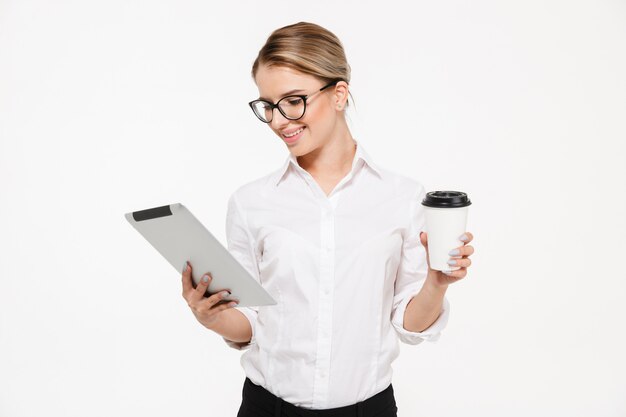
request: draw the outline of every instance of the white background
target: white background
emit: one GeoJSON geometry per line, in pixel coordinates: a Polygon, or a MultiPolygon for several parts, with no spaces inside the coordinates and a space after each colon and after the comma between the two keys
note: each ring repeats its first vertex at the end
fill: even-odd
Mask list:
{"type": "Polygon", "coordinates": [[[244,375],[237,352],[197,322],[181,295],[180,275],[123,219],[125,212],[177,202],[185,203],[224,244],[226,200],[238,186],[279,168],[288,153],[284,144],[253,115],[246,103],[259,95],[249,72],[256,55],[273,29],[301,21],[315,22],[334,32],[343,42],[352,71],[351,91],[356,103],[348,112],[351,131],[380,165],[415,178],[428,189],[466,190],[472,201],[468,223],[476,251],[467,277],[448,289],[452,317],[439,342],[404,346],[394,366],[394,386],[400,416],[626,416],[625,273],[623,263],[626,246],[626,3],[622,1],[546,1],[336,2],[252,1],[215,4],[207,1],[0,1],[0,417],[46,416],[235,416],[240,404],[244,375]]]}

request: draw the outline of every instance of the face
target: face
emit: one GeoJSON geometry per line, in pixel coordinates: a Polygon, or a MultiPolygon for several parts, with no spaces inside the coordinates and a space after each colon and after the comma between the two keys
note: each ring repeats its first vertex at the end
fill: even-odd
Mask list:
{"type": "Polygon", "coordinates": [[[290,152],[298,156],[308,153],[331,141],[336,135],[343,113],[337,109],[338,106],[345,107],[347,91],[347,83],[342,81],[319,92],[320,88],[324,87],[326,84],[312,76],[286,67],[269,67],[262,64],[257,71],[255,79],[259,92],[259,97],[271,102],[275,103],[283,97],[290,94],[309,95],[318,93],[306,100],[306,110],[304,116],[297,120],[291,120],[284,117],[277,108],[273,110],[273,119],[268,125],[286,145],[290,152]],[[283,136],[297,131],[302,128],[303,131],[290,138],[283,136]],[[289,94],[293,90],[300,90],[289,94]]]}

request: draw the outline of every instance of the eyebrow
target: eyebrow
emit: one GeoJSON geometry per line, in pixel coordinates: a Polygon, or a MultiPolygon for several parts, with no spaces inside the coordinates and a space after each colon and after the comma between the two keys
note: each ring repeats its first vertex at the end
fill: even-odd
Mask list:
{"type": "MultiPolygon", "coordinates": [[[[302,89],[295,89],[286,92],[281,95],[281,97],[300,92],[304,92],[306,90],[302,89]]],[[[261,100],[265,100],[270,101],[268,98],[260,97],[257,99],[261,100]]]]}

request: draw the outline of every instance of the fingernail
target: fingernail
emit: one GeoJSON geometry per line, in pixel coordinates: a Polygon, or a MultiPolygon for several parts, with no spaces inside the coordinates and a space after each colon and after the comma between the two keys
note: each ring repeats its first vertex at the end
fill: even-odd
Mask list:
{"type": "Polygon", "coordinates": [[[444,270],[443,272],[442,270],[443,273],[447,275],[451,275],[453,271],[444,270]]]}
{"type": "Polygon", "coordinates": [[[209,277],[208,275],[204,275],[202,278],[203,282],[207,283],[209,281],[209,277]]]}
{"type": "Polygon", "coordinates": [[[450,257],[451,256],[455,256],[460,254],[460,253],[459,249],[454,249],[449,252],[450,257]]]}
{"type": "Polygon", "coordinates": [[[451,259],[446,262],[450,265],[456,265],[457,263],[457,261],[453,259],[451,259]]]}
{"type": "Polygon", "coordinates": [[[183,268],[183,272],[186,272],[188,268],[188,265],[186,261],[185,264],[183,268]]]}
{"type": "Polygon", "coordinates": [[[459,239],[462,241],[468,241],[469,239],[469,237],[465,234],[463,234],[459,239]]]}

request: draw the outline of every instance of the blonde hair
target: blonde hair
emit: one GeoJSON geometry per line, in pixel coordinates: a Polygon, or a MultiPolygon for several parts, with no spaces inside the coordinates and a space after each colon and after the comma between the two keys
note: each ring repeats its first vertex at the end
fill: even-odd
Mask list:
{"type": "MultiPolygon", "coordinates": [[[[253,64],[251,74],[254,81],[260,65],[287,67],[315,77],[325,83],[340,80],[350,84],[351,69],[347,61],[343,46],[338,37],[328,30],[316,24],[307,22],[300,22],[274,30],[270,35],[261,49],[253,64]]],[[[350,106],[348,100],[346,107],[350,106]]]]}

